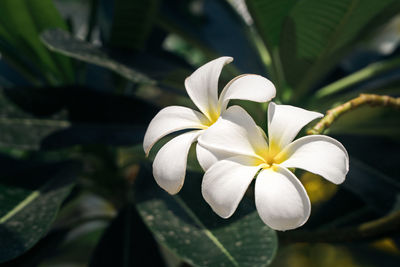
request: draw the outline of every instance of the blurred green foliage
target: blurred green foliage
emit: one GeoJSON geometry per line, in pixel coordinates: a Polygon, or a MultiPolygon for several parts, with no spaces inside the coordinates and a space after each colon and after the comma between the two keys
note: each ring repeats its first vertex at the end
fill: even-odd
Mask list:
{"type": "MultiPolygon", "coordinates": [[[[174,104],[190,106],[183,84],[186,77],[201,64],[222,55],[232,56],[236,59],[222,74],[220,83],[224,83],[240,73],[256,73],[268,77],[277,87],[277,101],[323,112],[364,92],[400,96],[400,49],[384,55],[369,46],[400,11],[400,2],[395,0],[281,0],[242,0],[162,0],[140,1],[118,0],[1,0],[0,6],[0,260],[7,266],[51,266],[65,264],[72,266],[252,266],[334,266],[397,266],[400,259],[398,230],[386,232],[355,243],[334,245],[290,242],[290,232],[278,246],[279,235],[263,224],[256,214],[252,202],[244,201],[235,216],[228,221],[215,216],[200,195],[201,174],[194,156],[189,156],[187,182],[179,196],[170,196],[155,185],[150,169],[152,156],[146,160],[141,144],[147,125],[161,107],[174,104]]],[[[400,123],[398,110],[366,107],[355,111],[337,121],[328,131],[343,143],[351,155],[349,175],[342,187],[333,187],[304,172],[302,180],[313,201],[313,214],[304,228],[312,233],[323,230],[335,231],[387,216],[399,210],[400,186],[397,157],[400,146],[400,123]]],[[[265,125],[266,105],[241,103],[253,116],[259,125],[265,125]]],[[[398,42],[400,34],[393,31],[392,42],[398,42]]]]}

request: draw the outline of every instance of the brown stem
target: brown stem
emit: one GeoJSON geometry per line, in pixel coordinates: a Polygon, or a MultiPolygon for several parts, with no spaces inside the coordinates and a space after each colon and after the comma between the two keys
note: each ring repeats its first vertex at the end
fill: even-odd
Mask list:
{"type": "Polygon", "coordinates": [[[344,114],[352,110],[365,105],[369,105],[373,107],[376,106],[385,106],[397,108],[400,108],[400,97],[396,98],[385,95],[367,94],[360,94],[360,96],[349,101],[332,109],[328,110],[325,117],[320,120],[314,127],[307,131],[307,134],[311,135],[312,134],[319,134],[323,133],[326,129],[330,127],[333,122],[338,118],[344,114]]]}

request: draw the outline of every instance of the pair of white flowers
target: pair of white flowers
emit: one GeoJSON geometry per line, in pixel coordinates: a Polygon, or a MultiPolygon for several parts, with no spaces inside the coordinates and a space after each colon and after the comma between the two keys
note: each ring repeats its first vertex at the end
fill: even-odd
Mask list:
{"type": "Polygon", "coordinates": [[[227,107],[230,99],[239,99],[260,102],[270,101],[276,94],[275,86],[267,79],[258,75],[247,74],[236,77],[227,84],[218,98],[218,80],[223,66],[233,60],[231,57],[221,57],[202,66],[184,81],[188,95],[201,112],[179,106],[172,106],[162,109],[151,122],[145,135],[143,146],[147,155],[155,143],[164,136],[176,131],[189,129],[168,142],[158,151],[153,163],[153,175],[158,185],[171,194],[177,194],[184,183],[188,153],[192,143],[197,141],[196,150],[197,158],[205,173],[202,183],[202,193],[205,200],[220,217],[227,218],[233,214],[253,179],[255,179],[255,200],[257,210],[263,222],[275,230],[285,230],[297,228],[306,222],[310,214],[311,206],[310,201],[304,188],[297,178],[288,168],[300,168],[319,175],[336,184],[342,183],[348,171],[348,155],[344,147],[336,140],[327,136],[319,135],[306,136],[293,141],[296,136],[303,127],[316,118],[322,118],[322,114],[287,105],[280,105],[270,102],[268,109],[268,137],[244,109],[239,106],[227,107]]]}

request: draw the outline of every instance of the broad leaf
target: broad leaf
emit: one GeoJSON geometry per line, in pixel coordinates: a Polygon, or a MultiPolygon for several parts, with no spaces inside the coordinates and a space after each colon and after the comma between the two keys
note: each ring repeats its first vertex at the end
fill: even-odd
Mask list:
{"type": "Polygon", "coordinates": [[[400,128],[399,111],[388,107],[375,107],[365,106],[345,114],[340,118],[336,120],[328,130],[329,133],[334,134],[360,135],[371,136],[384,136],[399,140],[400,134],[400,128]]]}
{"type": "Polygon", "coordinates": [[[70,61],[66,58],[49,52],[39,39],[39,33],[47,28],[59,28],[66,29],[67,27],[51,0],[33,0],[29,1],[19,0],[5,0],[0,2],[0,51],[28,77],[32,76],[42,78],[47,82],[51,84],[59,84],[63,82],[72,82],[74,78],[74,72],[70,61]]]}
{"type": "Polygon", "coordinates": [[[142,73],[114,60],[110,57],[101,49],[91,44],[75,38],[65,31],[59,30],[47,30],[40,36],[49,49],[70,57],[90,63],[101,66],[111,70],[131,81],[141,83],[154,84],[154,81],[142,73]]]}
{"type": "Polygon", "coordinates": [[[322,79],[338,62],[350,46],[369,32],[394,16],[398,11],[400,7],[394,0],[375,1],[341,0],[337,1],[323,0],[304,0],[300,1],[288,0],[276,2],[272,1],[246,0],[259,32],[267,46],[271,55],[275,73],[274,80],[278,83],[278,87],[288,85],[294,89],[294,101],[298,101],[322,79]]]}
{"type": "MultiPolygon", "coordinates": [[[[40,261],[39,266],[61,266],[68,262],[72,263],[76,266],[87,266],[90,259],[91,254],[94,250],[106,228],[106,222],[97,220],[78,225],[81,227],[70,229],[69,228],[62,243],[57,246],[56,249],[49,249],[46,257],[40,261]]],[[[36,246],[31,249],[36,250],[36,246]]]]}
{"type": "Polygon", "coordinates": [[[343,186],[359,197],[372,208],[378,215],[383,215],[392,211],[392,210],[400,208],[400,181],[395,180],[390,177],[385,175],[376,169],[351,156],[350,160],[351,162],[349,174],[343,186]]]}
{"type": "Polygon", "coordinates": [[[23,149],[39,149],[41,141],[44,137],[55,131],[69,127],[71,123],[66,120],[49,118],[44,119],[42,118],[36,118],[21,109],[7,97],[4,95],[4,89],[0,91],[0,127],[1,131],[0,138],[0,147],[16,148],[23,149]]]}
{"type": "Polygon", "coordinates": [[[53,254],[65,240],[69,229],[59,229],[55,230],[52,230],[48,233],[42,238],[30,249],[25,253],[10,261],[9,261],[1,266],[7,267],[30,266],[37,266],[43,262],[47,258],[51,257],[53,254]]]}
{"type": "Polygon", "coordinates": [[[151,32],[157,13],[160,0],[137,1],[123,0],[113,0],[111,1],[100,1],[101,17],[102,34],[103,34],[105,38],[106,46],[116,47],[120,48],[140,50],[144,50],[151,32]],[[111,22],[111,25],[110,25],[106,22],[111,22]]]}
{"type": "Polygon", "coordinates": [[[376,214],[381,216],[399,208],[400,190],[400,181],[398,178],[398,171],[396,166],[399,143],[384,137],[372,136],[367,136],[338,136],[336,139],[343,143],[350,155],[350,165],[349,172],[344,183],[341,186],[355,195],[370,207],[376,214]]]}
{"type": "Polygon", "coordinates": [[[25,252],[35,244],[42,236],[46,234],[53,221],[62,202],[69,193],[74,183],[74,179],[80,166],[73,162],[69,162],[49,164],[40,164],[29,162],[22,162],[14,160],[8,158],[0,157],[0,164],[2,171],[2,178],[0,184],[0,263],[14,258],[25,252]]]}
{"type": "Polygon", "coordinates": [[[164,1],[161,11],[159,25],[168,31],[178,35],[188,42],[206,53],[206,57],[213,58],[224,55],[235,57],[233,64],[239,68],[240,72],[253,73],[264,75],[266,70],[254,43],[252,39],[250,29],[231,6],[224,0],[208,0],[204,1],[201,9],[200,14],[190,14],[191,11],[189,2],[173,0],[175,1],[164,1]]]}
{"type": "Polygon", "coordinates": [[[119,146],[136,144],[142,141],[147,126],[158,110],[155,106],[137,98],[107,94],[85,88],[63,87],[45,87],[41,88],[23,87],[15,87],[0,90],[0,124],[2,131],[0,138],[0,146],[28,149],[51,149],[62,148],[75,145],[100,144],[115,145],[119,146]],[[34,117],[30,114],[41,116],[46,115],[52,115],[51,117],[41,118],[34,117]],[[62,109],[68,112],[52,114],[62,109]]]}
{"type": "Polygon", "coordinates": [[[286,83],[282,65],[279,53],[279,48],[281,40],[282,29],[290,11],[292,8],[298,1],[294,0],[283,0],[279,1],[271,0],[245,0],[254,21],[257,30],[268,50],[272,61],[270,74],[272,80],[278,88],[278,96],[281,90],[285,89],[286,83]]]}
{"type": "Polygon", "coordinates": [[[305,94],[330,70],[334,67],[341,58],[349,45],[354,44],[366,31],[370,30],[371,24],[375,27],[379,25],[383,22],[381,17],[385,15],[387,20],[394,16],[399,7],[394,0],[375,1],[371,0],[366,1],[350,0],[331,1],[327,0],[306,0],[302,1],[298,1],[291,11],[285,23],[281,34],[280,55],[286,79],[295,90],[294,95],[297,100],[305,94]]]}
{"type": "Polygon", "coordinates": [[[184,260],[195,266],[267,266],[272,260],[277,249],[277,238],[275,232],[263,223],[254,209],[254,204],[251,200],[250,203],[244,199],[232,218],[225,220],[217,216],[205,202],[200,194],[201,184],[201,176],[188,172],[182,192],[175,196],[170,195],[157,186],[150,173],[142,168],[141,173],[141,179],[136,186],[137,208],[143,219],[158,241],[184,260]]]}
{"type": "Polygon", "coordinates": [[[57,149],[77,145],[90,145],[94,144],[101,145],[127,146],[141,143],[143,140],[146,128],[145,126],[132,126],[120,124],[108,125],[95,124],[74,124],[67,128],[52,132],[42,139],[40,145],[42,149],[57,149]]]}
{"type": "Polygon", "coordinates": [[[120,211],[117,217],[111,222],[110,226],[106,229],[91,258],[90,267],[107,266],[123,267],[134,266],[164,266],[164,263],[158,251],[158,246],[150,232],[144,224],[136,209],[131,204],[120,211]]]}
{"type": "Polygon", "coordinates": [[[283,25],[292,7],[296,4],[297,0],[283,0],[279,1],[269,0],[246,0],[246,3],[254,21],[254,22],[270,53],[273,54],[276,48],[280,45],[281,33],[283,25]]]}

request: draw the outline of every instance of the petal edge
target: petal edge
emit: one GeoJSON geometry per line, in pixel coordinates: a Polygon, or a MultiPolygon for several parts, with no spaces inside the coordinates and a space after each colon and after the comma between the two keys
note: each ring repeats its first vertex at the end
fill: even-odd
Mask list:
{"type": "Polygon", "coordinates": [[[187,159],[188,153],[192,143],[195,141],[202,131],[192,131],[181,134],[167,142],[158,152],[153,162],[153,175],[158,185],[169,193],[174,194],[178,193],[183,185],[186,173],[187,159]]]}
{"type": "Polygon", "coordinates": [[[202,194],[207,203],[210,205],[214,212],[223,218],[228,218],[233,214],[251,182],[259,169],[259,166],[254,166],[251,158],[243,156],[236,156],[218,162],[208,169],[204,176],[202,186],[202,194]]]}
{"type": "Polygon", "coordinates": [[[273,229],[283,231],[297,228],[303,225],[308,220],[311,210],[311,205],[307,194],[304,188],[295,175],[288,170],[282,167],[276,166],[277,171],[269,170],[262,170],[256,179],[255,192],[256,208],[263,222],[273,229]]]}
{"type": "Polygon", "coordinates": [[[178,106],[169,106],[159,111],[157,115],[153,118],[148,127],[146,131],[143,143],[143,148],[147,156],[154,144],[163,137],[171,133],[179,130],[188,129],[203,129],[205,128],[204,124],[207,122],[207,118],[202,114],[197,111],[191,109],[186,107],[178,106]]]}
{"type": "Polygon", "coordinates": [[[233,61],[233,57],[220,57],[209,62],[200,67],[191,74],[185,81],[185,87],[188,94],[191,99],[201,112],[207,116],[211,120],[213,117],[213,113],[219,113],[218,104],[218,81],[223,67],[233,61]]]}
{"type": "Polygon", "coordinates": [[[325,135],[311,135],[299,138],[287,146],[282,152],[287,155],[288,159],[280,164],[282,167],[291,167],[303,169],[321,176],[335,184],[339,184],[343,182],[349,169],[349,157],[347,152],[343,145],[337,140],[325,135]]]}
{"type": "Polygon", "coordinates": [[[221,107],[221,110],[225,110],[227,106],[230,99],[234,99],[247,100],[257,102],[267,102],[274,98],[276,94],[276,89],[272,82],[266,78],[262,76],[254,74],[244,74],[234,78],[225,86],[220,95],[219,99],[219,103],[221,107]]]}

